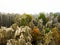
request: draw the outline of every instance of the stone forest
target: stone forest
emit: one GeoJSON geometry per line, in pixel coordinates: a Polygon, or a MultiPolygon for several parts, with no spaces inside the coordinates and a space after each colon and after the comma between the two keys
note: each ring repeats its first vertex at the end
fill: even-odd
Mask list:
{"type": "Polygon", "coordinates": [[[0,13],[0,45],[60,45],[60,13],[54,13],[50,12],[52,13],[46,13],[32,14],[25,14],[27,13],[21,14],[17,14],[11,13],[13,14],[7,13],[8,14],[4,13],[0,13]]]}

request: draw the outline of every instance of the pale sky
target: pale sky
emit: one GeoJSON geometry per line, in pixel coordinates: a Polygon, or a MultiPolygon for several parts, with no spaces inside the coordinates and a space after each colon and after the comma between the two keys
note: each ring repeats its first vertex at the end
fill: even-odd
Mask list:
{"type": "Polygon", "coordinates": [[[19,14],[25,13],[38,14],[39,12],[43,12],[47,13],[52,12],[60,12],[60,0],[0,0],[0,12],[11,13],[21,13],[19,14]]]}

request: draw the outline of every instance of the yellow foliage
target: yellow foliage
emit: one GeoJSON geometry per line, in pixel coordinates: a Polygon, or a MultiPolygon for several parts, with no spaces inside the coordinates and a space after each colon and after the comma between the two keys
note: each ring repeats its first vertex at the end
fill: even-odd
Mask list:
{"type": "Polygon", "coordinates": [[[60,45],[60,35],[59,31],[56,27],[52,29],[53,35],[55,37],[55,41],[56,45],[60,45]]]}
{"type": "Polygon", "coordinates": [[[56,27],[52,29],[53,35],[57,38],[59,38],[58,29],[56,27]]]}

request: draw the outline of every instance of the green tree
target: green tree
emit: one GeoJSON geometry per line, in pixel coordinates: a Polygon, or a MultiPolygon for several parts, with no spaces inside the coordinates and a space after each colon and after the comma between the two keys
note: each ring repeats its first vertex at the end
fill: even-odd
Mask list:
{"type": "Polygon", "coordinates": [[[49,28],[45,28],[45,33],[47,33],[52,30],[49,28]]]}
{"type": "Polygon", "coordinates": [[[55,18],[57,15],[56,13],[53,14],[55,18]]]}
{"type": "Polygon", "coordinates": [[[42,19],[43,21],[44,26],[45,25],[47,21],[47,18],[46,18],[44,13],[40,13],[38,19],[42,19]]]}
{"type": "Polygon", "coordinates": [[[32,18],[33,17],[29,14],[22,14],[24,15],[16,16],[15,18],[15,22],[20,26],[30,25],[28,24],[31,22],[32,18]]]}

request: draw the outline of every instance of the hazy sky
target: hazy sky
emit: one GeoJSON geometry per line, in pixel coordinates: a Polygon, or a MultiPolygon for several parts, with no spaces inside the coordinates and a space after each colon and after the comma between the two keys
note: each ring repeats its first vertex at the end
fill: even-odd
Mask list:
{"type": "Polygon", "coordinates": [[[13,13],[30,13],[35,14],[41,12],[60,12],[60,0],[0,0],[0,12],[13,13]]]}

